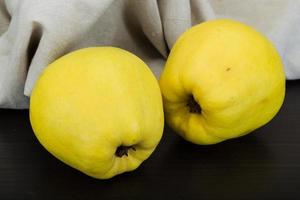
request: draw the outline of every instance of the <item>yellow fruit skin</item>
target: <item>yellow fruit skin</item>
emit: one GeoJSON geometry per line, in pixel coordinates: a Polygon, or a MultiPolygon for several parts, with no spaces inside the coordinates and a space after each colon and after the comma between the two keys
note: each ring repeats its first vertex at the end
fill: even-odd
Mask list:
{"type": "Polygon", "coordinates": [[[158,83],[151,71],[140,59],[127,51],[111,47],[96,47],[79,50],[66,55],[57,60],[46,68],[35,85],[30,101],[30,119],[35,135],[43,146],[58,159],[90,176],[101,179],[107,179],[124,172],[136,169],[154,150],[162,136],[164,122],[162,100],[158,83]],[[117,147],[122,146],[134,146],[135,150],[129,149],[128,156],[117,157],[115,154],[117,147]]]}
{"type": "Polygon", "coordinates": [[[283,102],[285,93],[285,76],[281,60],[276,50],[268,39],[247,25],[228,19],[216,19],[194,26],[183,34],[178,40],[172,49],[160,79],[160,85],[163,96],[166,122],[185,139],[197,144],[214,144],[232,138],[238,137],[246,134],[269,122],[279,110],[283,102]],[[188,99],[191,94],[202,109],[202,113],[190,113],[187,104],[188,99]]]}

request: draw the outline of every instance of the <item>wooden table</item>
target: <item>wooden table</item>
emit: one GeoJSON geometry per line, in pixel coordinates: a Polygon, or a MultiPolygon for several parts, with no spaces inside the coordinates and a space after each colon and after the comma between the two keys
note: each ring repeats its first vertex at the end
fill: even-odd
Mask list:
{"type": "Polygon", "coordinates": [[[267,125],[246,136],[210,146],[197,146],[183,140],[166,126],[163,138],[154,154],[135,171],[118,176],[110,180],[97,180],[89,177],[69,167],[56,159],[51,155],[38,143],[31,129],[27,110],[22,111],[10,110],[0,110],[0,200],[13,199],[120,199],[126,200],[137,199],[169,199],[173,200],[180,199],[300,199],[300,81],[293,81],[287,83],[287,92],[285,102],[279,114],[267,125]]]}

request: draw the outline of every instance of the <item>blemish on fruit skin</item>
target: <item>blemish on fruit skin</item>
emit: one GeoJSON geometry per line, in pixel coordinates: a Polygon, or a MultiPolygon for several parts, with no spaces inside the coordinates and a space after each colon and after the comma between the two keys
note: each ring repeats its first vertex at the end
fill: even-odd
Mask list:
{"type": "Polygon", "coordinates": [[[230,71],[231,69],[229,66],[226,70],[226,71],[230,71]]]}
{"type": "Polygon", "coordinates": [[[268,100],[267,98],[263,98],[260,102],[261,104],[265,104],[269,101],[268,100]]]}

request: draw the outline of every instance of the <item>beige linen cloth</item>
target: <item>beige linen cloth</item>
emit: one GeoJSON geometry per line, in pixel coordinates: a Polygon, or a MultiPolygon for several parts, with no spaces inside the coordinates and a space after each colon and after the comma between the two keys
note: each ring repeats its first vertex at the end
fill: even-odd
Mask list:
{"type": "Polygon", "coordinates": [[[286,78],[291,79],[300,78],[300,55],[298,55],[300,48],[300,1],[296,0],[170,0],[0,0],[0,108],[28,108],[29,98],[35,82],[44,68],[50,63],[69,52],[80,48],[94,46],[116,46],[127,50],[137,55],[147,63],[158,78],[170,49],[180,34],[193,25],[214,18],[231,18],[248,23],[267,35],[276,45],[285,63],[286,78]]]}

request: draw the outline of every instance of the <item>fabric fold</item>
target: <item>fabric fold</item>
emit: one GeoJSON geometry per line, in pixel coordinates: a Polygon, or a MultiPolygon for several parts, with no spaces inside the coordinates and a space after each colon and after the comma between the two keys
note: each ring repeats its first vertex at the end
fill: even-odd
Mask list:
{"type": "Polygon", "coordinates": [[[300,47],[300,2],[291,0],[268,0],[264,1],[254,0],[237,1],[233,0],[220,1],[216,0],[90,0],[69,0],[59,1],[45,0],[41,1],[31,0],[0,0],[0,108],[28,108],[29,98],[35,83],[45,67],[58,58],[74,50],[86,47],[99,46],[113,46],[125,49],[137,55],[147,63],[158,79],[169,52],[175,42],[181,34],[193,25],[215,18],[232,18],[251,25],[269,37],[275,44],[283,59],[287,79],[300,79],[300,62],[298,54],[300,47]]]}

